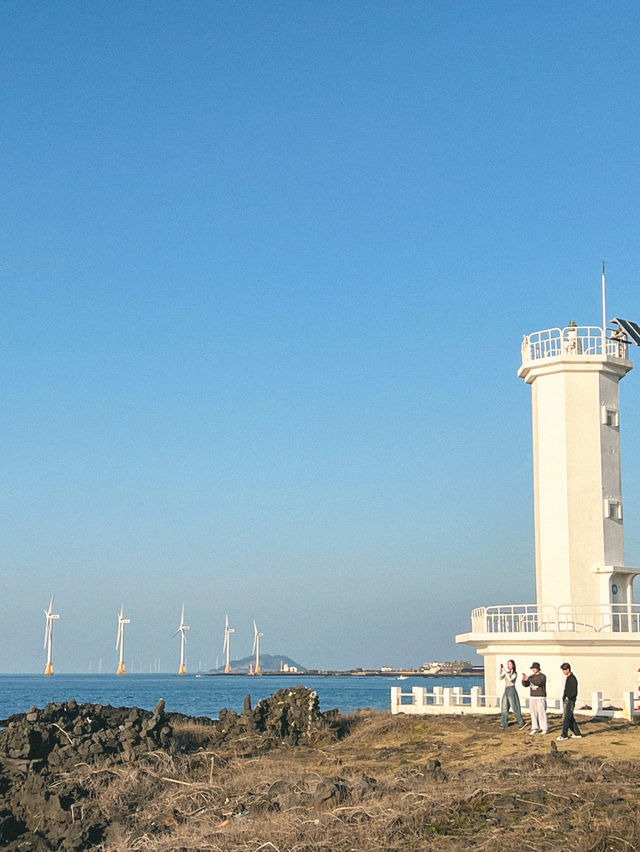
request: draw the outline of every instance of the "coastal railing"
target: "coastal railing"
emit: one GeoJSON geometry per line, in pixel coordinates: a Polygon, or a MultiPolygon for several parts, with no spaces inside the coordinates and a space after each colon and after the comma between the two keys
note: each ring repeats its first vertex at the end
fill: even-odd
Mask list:
{"type": "Polygon", "coordinates": [[[583,606],[560,606],[523,604],[482,607],[471,610],[471,628],[473,633],[530,633],[553,632],[588,633],[607,633],[611,632],[640,633],[640,604],[628,604],[624,603],[583,606]]]}
{"type": "MultiPolygon", "coordinates": [[[[430,691],[424,686],[413,686],[410,692],[403,692],[401,687],[393,686],[391,690],[391,714],[434,715],[462,715],[466,714],[487,715],[500,714],[501,696],[483,695],[481,687],[472,687],[468,693],[463,692],[462,687],[435,687],[430,691]]],[[[637,699],[633,691],[623,693],[620,701],[612,704],[610,700],[604,701],[602,692],[592,692],[591,701],[579,702],[575,712],[593,716],[632,719],[636,714],[637,699]]],[[[559,714],[563,712],[562,702],[560,698],[547,698],[547,711],[552,714],[559,714]]],[[[521,708],[526,712],[529,707],[529,696],[520,695],[521,708]]]]}
{"type": "Polygon", "coordinates": [[[604,355],[624,359],[628,358],[628,346],[625,340],[617,336],[618,332],[606,328],[604,340],[601,327],[585,326],[569,326],[562,329],[554,328],[538,331],[525,335],[522,344],[522,364],[541,359],[590,355],[595,356],[604,355]]]}

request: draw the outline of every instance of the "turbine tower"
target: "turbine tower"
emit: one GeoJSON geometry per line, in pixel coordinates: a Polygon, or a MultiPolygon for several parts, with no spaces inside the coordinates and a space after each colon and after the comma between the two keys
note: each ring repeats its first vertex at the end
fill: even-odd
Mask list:
{"type": "Polygon", "coordinates": [[[180,663],[178,671],[178,675],[184,675],[187,671],[186,667],[185,654],[186,632],[191,628],[184,624],[184,605],[183,603],[181,614],[180,623],[176,631],[172,636],[176,636],[180,632],[180,663]]]}
{"type": "Polygon", "coordinates": [[[116,650],[119,650],[119,661],[116,673],[118,676],[126,673],[124,658],[124,635],[125,625],[130,623],[130,619],[124,619],[124,606],[122,603],[120,612],[118,616],[118,627],[116,645],[116,650]]]}
{"type": "Polygon", "coordinates": [[[226,674],[227,673],[231,672],[230,659],[230,635],[234,632],[234,628],[229,627],[229,623],[228,614],[225,617],[225,628],[224,637],[223,650],[226,654],[226,662],[224,670],[226,674]]]}
{"type": "Polygon", "coordinates": [[[253,644],[252,653],[255,653],[255,661],[254,674],[257,675],[261,674],[260,659],[260,639],[264,634],[258,630],[255,620],[253,621],[254,631],[254,640],[253,644]]]}
{"type": "Polygon", "coordinates": [[[52,662],[52,632],[53,620],[59,619],[59,614],[53,614],[54,595],[52,595],[48,610],[43,610],[45,615],[45,626],[44,643],[43,648],[47,649],[47,656],[44,674],[49,677],[54,674],[52,662]]]}

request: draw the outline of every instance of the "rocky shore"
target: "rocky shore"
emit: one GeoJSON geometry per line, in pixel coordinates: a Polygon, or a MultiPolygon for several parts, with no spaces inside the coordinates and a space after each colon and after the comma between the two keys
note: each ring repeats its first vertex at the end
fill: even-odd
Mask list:
{"type": "Polygon", "coordinates": [[[321,712],[316,693],[300,686],[278,691],[252,708],[247,697],[242,714],[222,710],[218,720],[167,713],[161,700],[153,711],[64,701],[8,718],[0,731],[0,848],[32,852],[51,850],[252,850],[324,850],[493,849],[551,850],[561,848],[594,852],[640,848],[638,727],[620,722],[585,721],[583,740],[556,743],[554,735],[532,737],[514,728],[500,733],[495,719],[472,717],[391,717],[388,713],[366,711],[342,717],[337,711],[321,712]]]}

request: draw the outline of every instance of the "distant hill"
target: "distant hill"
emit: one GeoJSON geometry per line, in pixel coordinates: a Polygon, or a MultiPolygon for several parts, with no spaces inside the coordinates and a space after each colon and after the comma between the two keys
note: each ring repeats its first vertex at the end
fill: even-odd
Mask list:
{"type": "MultiPolygon", "coordinates": [[[[283,655],[278,655],[260,654],[260,664],[263,672],[280,672],[284,664],[290,668],[295,667],[299,673],[306,672],[305,668],[287,656],[283,655]]],[[[248,673],[255,662],[255,656],[251,655],[239,660],[231,660],[230,665],[233,673],[248,673]]],[[[224,673],[224,665],[217,668],[211,669],[203,673],[224,673]]]]}

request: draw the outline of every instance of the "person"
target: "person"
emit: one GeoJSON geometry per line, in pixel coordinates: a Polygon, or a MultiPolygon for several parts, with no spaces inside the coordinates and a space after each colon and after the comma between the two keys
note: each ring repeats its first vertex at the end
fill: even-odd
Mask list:
{"type": "Polygon", "coordinates": [[[612,332],[611,337],[612,340],[617,349],[617,357],[624,358],[626,357],[626,353],[625,348],[626,338],[624,333],[620,327],[612,332]]]}
{"type": "Polygon", "coordinates": [[[520,702],[516,687],[517,675],[515,660],[509,659],[506,670],[501,662],[499,678],[505,681],[505,686],[501,701],[501,728],[506,729],[508,725],[509,710],[511,709],[516,719],[519,729],[525,727],[525,723],[522,717],[520,702]]]}
{"type": "Polygon", "coordinates": [[[529,706],[531,718],[531,729],[530,734],[534,734],[538,732],[546,734],[548,730],[546,692],[546,676],[540,671],[540,662],[532,662],[530,669],[533,673],[528,676],[523,674],[522,681],[523,687],[530,687],[530,699],[529,706]]]}
{"type": "Polygon", "coordinates": [[[563,723],[561,735],[556,738],[563,741],[569,737],[569,730],[571,730],[573,737],[581,738],[581,733],[574,716],[574,711],[578,690],[578,682],[568,662],[564,662],[561,666],[561,670],[565,676],[565,682],[562,699],[563,701],[563,723]]]}

